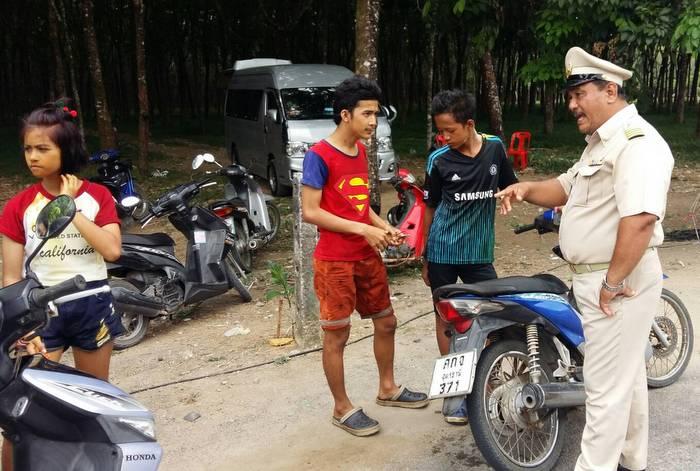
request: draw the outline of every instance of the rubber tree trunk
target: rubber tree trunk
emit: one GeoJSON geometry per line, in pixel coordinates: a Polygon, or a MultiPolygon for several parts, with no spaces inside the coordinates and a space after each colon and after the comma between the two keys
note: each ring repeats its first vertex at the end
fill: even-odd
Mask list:
{"type": "Polygon", "coordinates": [[[103,80],[99,50],[94,24],[92,0],[81,0],[81,4],[86,45],[95,101],[95,105],[98,130],[101,148],[116,148],[116,136],[112,125],[112,121],[103,80]]]}
{"type": "Polygon", "coordinates": [[[143,175],[146,175],[148,166],[149,124],[149,103],[146,72],[145,38],[144,23],[145,12],[143,0],[133,0],[136,64],[139,111],[139,141],[138,166],[143,175]]]}
{"type": "Polygon", "coordinates": [[[679,58],[678,73],[678,87],[676,99],[676,122],[680,124],[684,124],[684,117],[687,88],[687,75],[690,59],[690,54],[682,53],[679,58]]]}
{"type": "Polygon", "coordinates": [[[555,84],[545,83],[543,86],[543,95],[544,117],[544,131],[545,135],[552,135],[554,128],[554,92],[555,84]]]}
{"type": "Polygon", "coordinates": [[[492,133],[504,139],[502,116],[502,111],[493,61],[491,54],[488,50],[481,58],[481,65],[482,75],[484,82],[484,89],[489,119],[491,133],[492,133]]]}
{"type": "Polygon", "coordinates": [[[68,62],[68,67],[72,93],[72,97],[74,101],[76,111],[78,112],[78,124],[81,135],[84,136],[84,120],[82,106],[75,69],[75,61],[73,53],[73,39],[71,35],[71,31],[66,21],[66,15],[65,6],[62,0],[50,0],[50,8],[55,14],[58,21],[59,31],[60,35],[62,31],[62,36],[65,47],[66,54],[68,62]]]}
{"type": "Polygon", "coordinates": [[[51,45],[51,49],[53,54],[55,63],[53,70],[54,78],[52,90],[56,97],[63,97],[67,95],[67,90],[65,76],[65,71],[62,52],[60,47],[61,43],[59,33],[57,13],[54,7],[49,6],[48,11],[48,28],[51,45]]]}
{"type": "MultiPolygon", "coordinates": [[[[379,18],[381,6],[381,0],[357,0],[356,5],[355,50],[355,73],[376,81],[378,76],[377,63],[377,44],[379,25],[379,18]]],[[[379,215],[381,208],[381,203],[377,141],[376,132],[368,141],[367,150],[370,198],[370,207],[379,215]]]]}
{"type": "Polygon", "coordinates": [[[434,78],[434,62],[435,54],[436,32],[434,26],[430,24],[429,29],[429,39],[427,65],[426,94],[426,150],[431,148],[433,140],[433,126],[431,112],[432,98],[432,94],[434,78]]]}

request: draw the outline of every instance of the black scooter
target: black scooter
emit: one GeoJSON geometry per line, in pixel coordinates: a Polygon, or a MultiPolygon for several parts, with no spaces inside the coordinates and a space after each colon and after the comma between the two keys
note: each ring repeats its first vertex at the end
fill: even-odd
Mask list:
{"type": "Polygon", "coordinates": [[[44,326],[55,313],[55,304],[95,294],[104,289],[85,290],[85,281],[81,275],[52,287],[44,288],[30,269],[30,262],[50,237],[56,237],[72,220],[76,210],[73,200],[66,196],[59,196],[43,208],[37,219],[37,236],[42,242],[25,263],[25,279],[0,290],[0,424],[6,440],[12,441],[14,469],[25,471],[64,470],[68,471],[131,470],[156,471],[162,457],[162,449],[155,439],[155,427],[152,413],[119,388],[74,369],[48,360],[41,355],[29,355],[14,349],[15,342],[27,333],[44,326]]]}
{"type": "Polygon", "coordinates": [[[150,205],[149,213],[144,219],[143,228],[154,218],[167,216],[172,225],[186,237],[188,242],[186,264],[182,264],[175,255],[175,241],[166,233],[140,234],[122,234],[122,255],[116,262],[108,263],[108,272],[116,310],[121,316],[126,332],[115,339],[115,349],[123,349],[139,343],[145,335],[150,320],[159,316],[170,316],[185,306],[195,304],[226,292],[234,287],[245,303],[253,298],[239,278],[244,272],[234,247],[236,240],[224,221],[210,210],[198,205],[190,205],[192,198],[198,194],[201,188],[217,184],[209,179],[179,185],[163,194],[150,205]]]}

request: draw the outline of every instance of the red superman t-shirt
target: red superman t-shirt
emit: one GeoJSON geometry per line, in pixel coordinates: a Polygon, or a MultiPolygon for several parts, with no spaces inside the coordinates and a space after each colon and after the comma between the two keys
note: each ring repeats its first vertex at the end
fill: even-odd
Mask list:
{"type": "MultiPolygon", "coordinates": [[[[335,215],[348,220],[371,224],[369,213],[369,186],[367,160],[365,146],[358,142],[358,152],[356,156],[347,155],[324,140],[319,142],[309,149],[304,157],[302,184],[322,190],[320,207],[335,215]]],[[[374,251],[362,236],[336,232],[319,228],[319,240],[313,256],[317,259],[335,261],[352,261],[365,259],[374,255],[374,251]]]]}

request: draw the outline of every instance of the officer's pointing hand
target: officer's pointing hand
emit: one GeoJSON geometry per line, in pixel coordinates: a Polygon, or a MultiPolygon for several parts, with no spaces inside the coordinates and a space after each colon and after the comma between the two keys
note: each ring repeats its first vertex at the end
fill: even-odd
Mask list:
{"type": "Polygon", "coordinates": [[[512,209],[512,202],[515,201],[521,202],[525,199],[527,192],[527,185],[524,183],[517,183],[507,187],[494,195],[496,198],[500,198],[500,208],[499,210],[500,214],[505,215],[509,213],[512,209]]]}
{"type": "Polygon", "coordinates": [[[625,297],[631,297],[636,295],[636,293],[631,287],[625,286],[621,292],[615,293],[601,288],[599,298],[599,306],[600,308],[606,316],[611,317],[615,314],[610,304],[612,300],[616,297],[620,296],[625,297]]]}

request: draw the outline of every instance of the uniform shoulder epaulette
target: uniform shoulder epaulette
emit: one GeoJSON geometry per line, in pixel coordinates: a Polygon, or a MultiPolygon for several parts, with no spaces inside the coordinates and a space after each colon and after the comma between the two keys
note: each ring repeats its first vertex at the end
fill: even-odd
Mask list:
{"type": "Polygon", "coordinates": [[[624,129],[624,132],[627,139],[630,140],[640,137],[642,137],[645,135],[643,130],[641,128],[637,127],[632,127],[624,129]]]}

